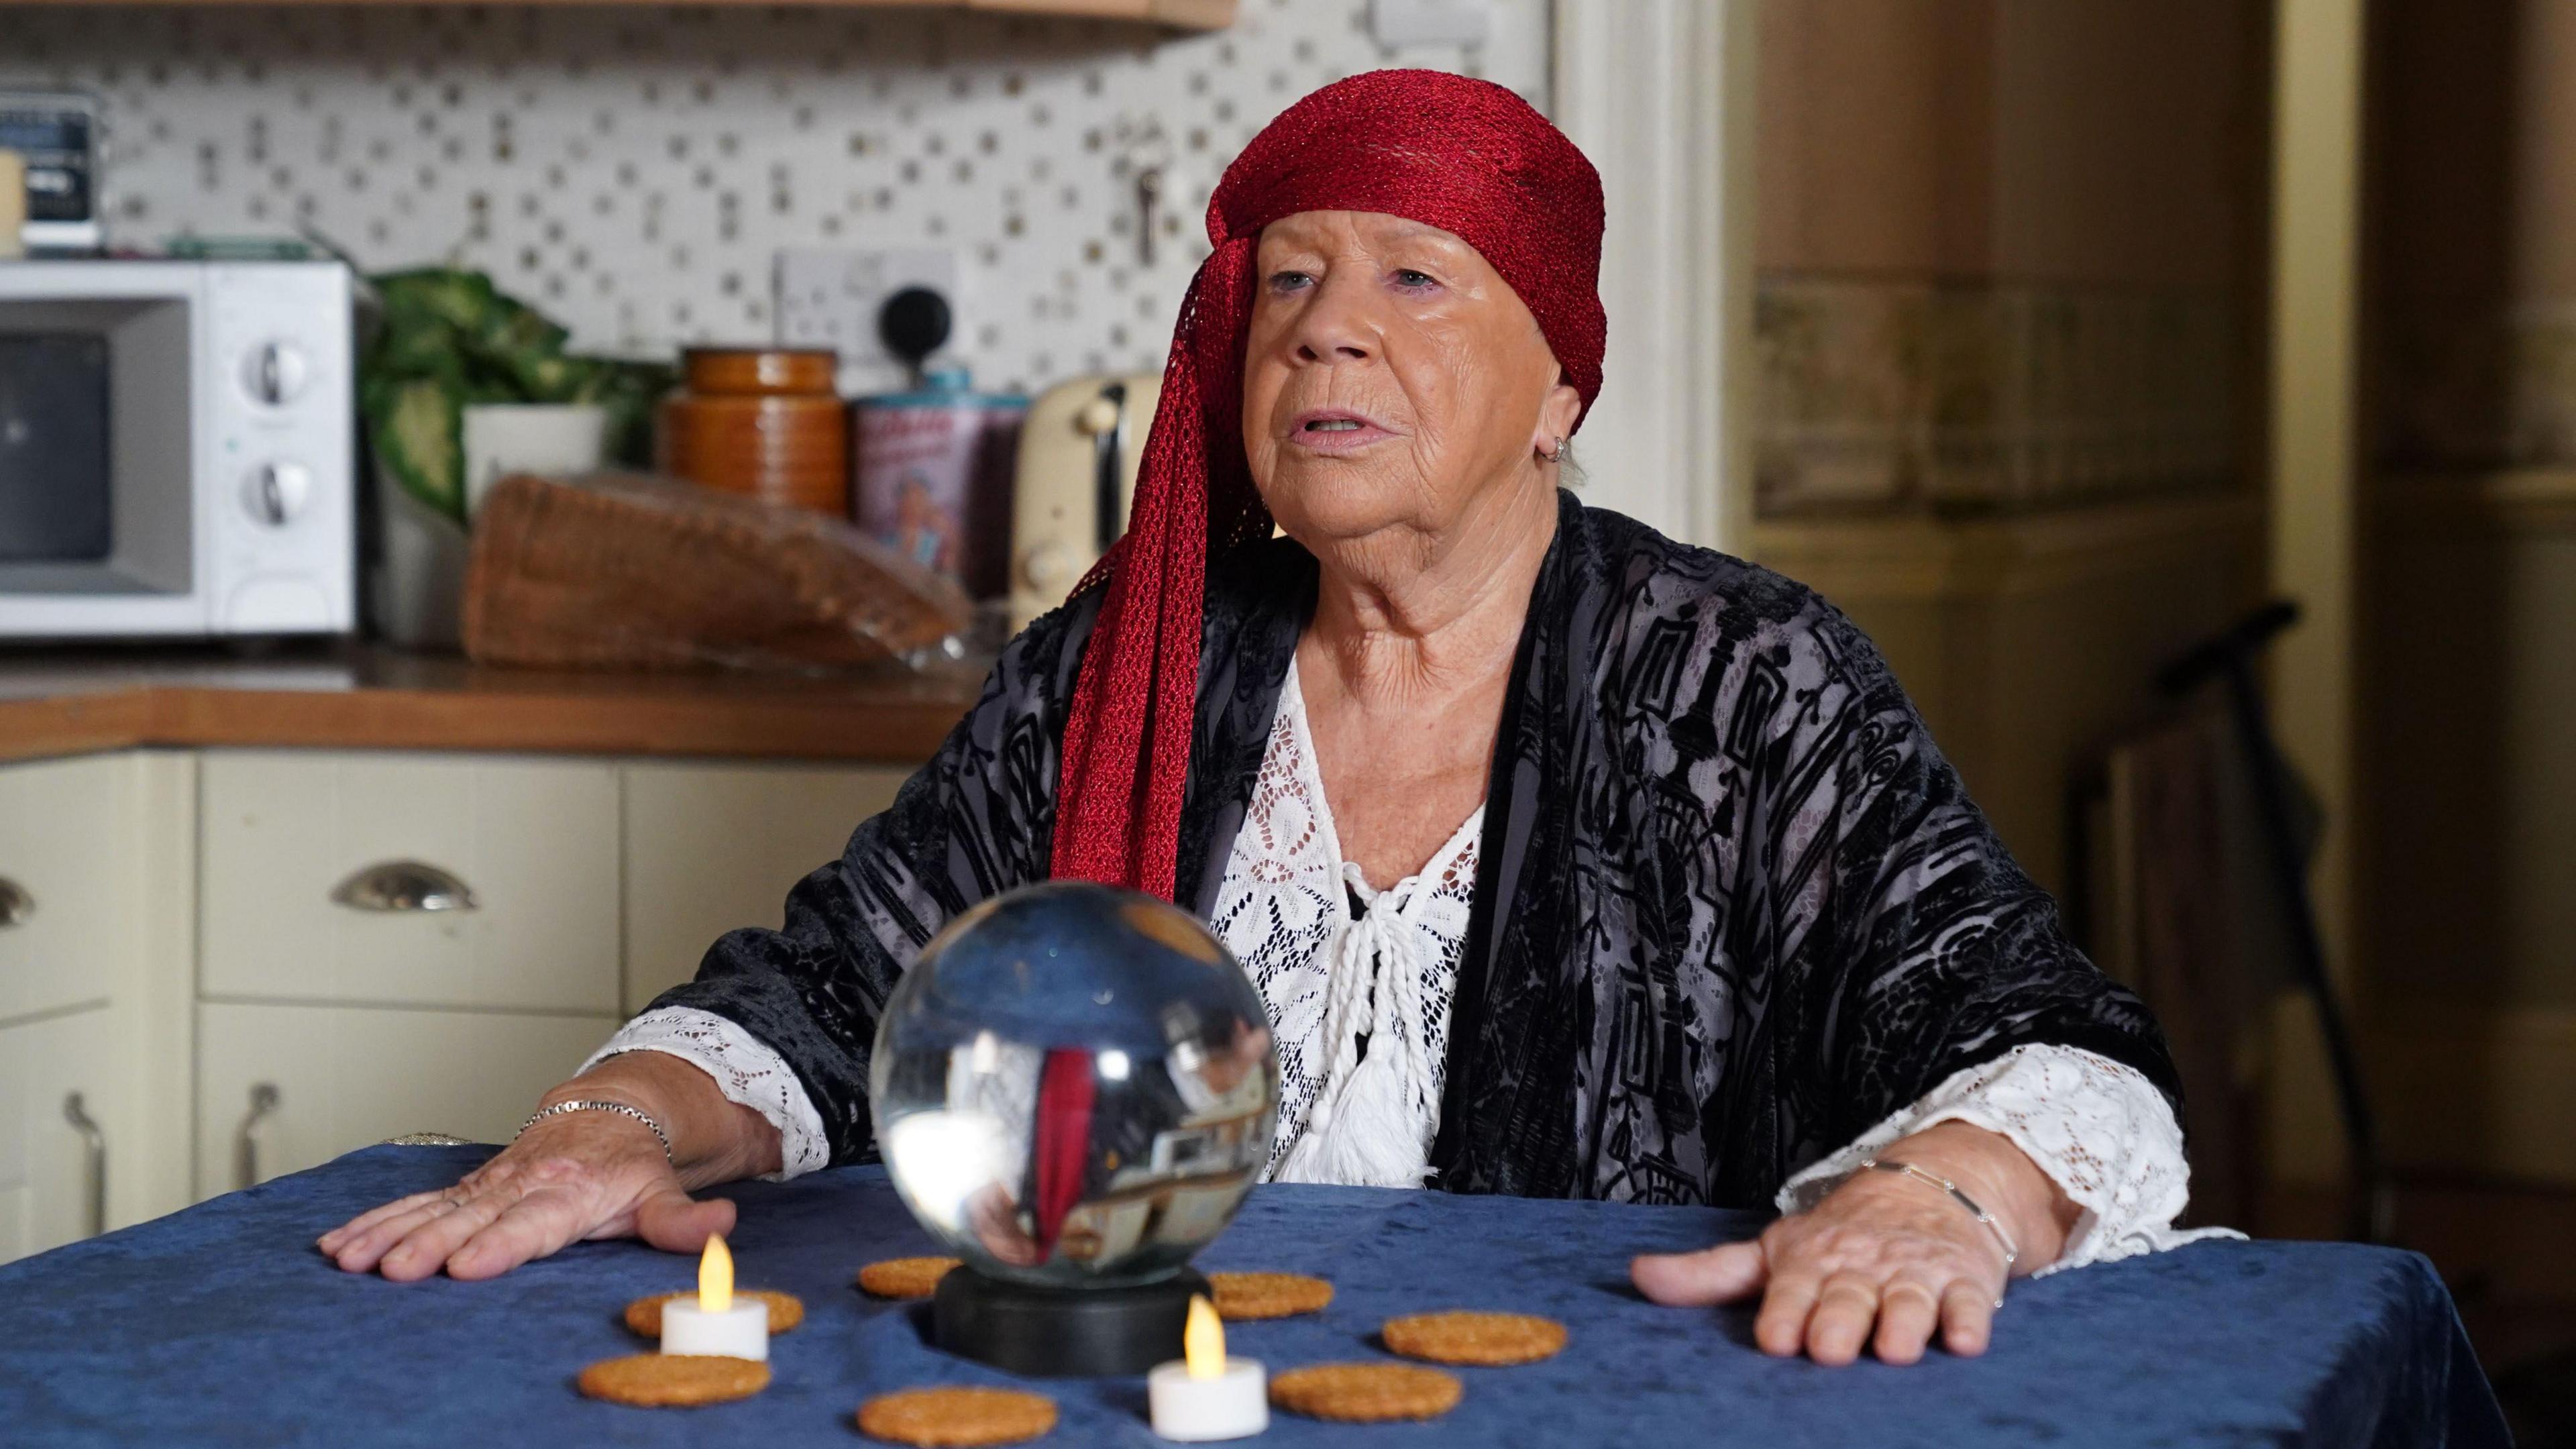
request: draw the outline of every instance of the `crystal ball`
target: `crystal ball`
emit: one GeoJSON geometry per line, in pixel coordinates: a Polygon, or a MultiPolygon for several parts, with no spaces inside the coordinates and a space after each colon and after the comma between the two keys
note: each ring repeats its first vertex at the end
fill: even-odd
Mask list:
{"type": "Polygon", "coordinates": [[[877,1143],[903,1200],[923,1226],[965,1261],[994,1276],[1049,1286],[1127,1285],[1170,1276],[1224,1228],[1266,1162],[1275,1124],[1280,1076],[1263,1001],[1242,968],[1204,925],[1168,903],[1131,891],[1084,883],[1050,883],[1007,892],[964,912],[927,944],[888,1000],[875,1037],[869,1084],[877,1143]]]}

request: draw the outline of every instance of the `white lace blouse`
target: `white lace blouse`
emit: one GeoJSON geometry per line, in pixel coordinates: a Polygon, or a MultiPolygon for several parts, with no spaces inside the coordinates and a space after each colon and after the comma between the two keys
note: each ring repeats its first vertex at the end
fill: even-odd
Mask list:
{"type": "MultiPolygon", "coordinates": [[[[1340,854],[1292,662],[1244,824],[1234,844],[1211,922],[1263,993],[1283,1073],[1278,1125],[1267,1174],[1275,1180],[1420,1186],[1438,1117],[1455,983],[1472,903],[1483,808],[1474,811],[1417,875],[1376,892],[1340,854]]],[[[1808,1208],[1886,1144],[1944,1121],[1961,1120],[2009,1138],[2063,1189],[2082,1212],[2062,1255],[2041,1273],[2149,1252],[2230,1230],[2174,1230],[2187,1198],[2188,1173],[2178,1125],[2162,1094],[2132,1067],[2081,1049],[2033,1044],[1952,1075],[1924,1097],[1788,1180],[1777,1197],[1783,1213],[1808,1208]]],[[[670,1052],[706,1070],[729,1100],[751,1107],[781,1131],[785,1178],[825,1166],[829,1150],[819,1115],[793,1072],[777,1054],[732,1022],[698,1010],[664,1008],[634,1019],[585,1064],[631,1049],[670,1052]]]]}

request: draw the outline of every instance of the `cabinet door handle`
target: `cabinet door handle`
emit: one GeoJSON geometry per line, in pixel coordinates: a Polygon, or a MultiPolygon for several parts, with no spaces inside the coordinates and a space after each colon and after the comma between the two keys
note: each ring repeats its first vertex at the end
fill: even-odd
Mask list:
{"type": "Polygon", "coordinates": [[[279,1089],[271,1083],[258,1083],[251,1088],[249,1110],[238,1129],[236,1147],[236,1173],[239,1187],[246,1190],[257,1185],[263,1180],[259,1160],[259,1128],[280,1103],[279,1089]]]}
{"type": "Polygon", "coordinates": [[[0,929],[18,926],[31,917],[35,909],[35,900],[31,893],[14,880],[0,875],[0,929]]]}
{"type": "Polygon", "coordinates": [[[84,1138],[88,1184],[87,1219],[88,1225],[86,1236],[95,1237],[106,1232],[107,1155],[103,1131],[86,1112],[83,1094],[75,1090],[66,1097],[63,1108],[65,1119],[84,1138]]]}
{"type": "Polygon", "coordinates": [[[403,860],[370,865],[352,874],[333,890],[331,898],[338,904],[361,911],[383,913],[472,911],[479,905],[474,893],[461,879],[441,868],[417,861],[403,860]]]}

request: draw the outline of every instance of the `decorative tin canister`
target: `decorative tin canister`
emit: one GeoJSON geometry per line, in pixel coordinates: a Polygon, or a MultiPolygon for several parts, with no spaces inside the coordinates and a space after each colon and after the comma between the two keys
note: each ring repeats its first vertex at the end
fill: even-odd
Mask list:
{"type": "Polygon", "coordinates": [[[975,392],[965,369],[930,372],[921,391],[863,397],[852,405],[852,511],[859,525],[912,560],[955,577],[975,600],[991,600],[1006,593],[1012,522],[1012,487],[1020,429],[1029,405],[1025,396],[975,392]]]}

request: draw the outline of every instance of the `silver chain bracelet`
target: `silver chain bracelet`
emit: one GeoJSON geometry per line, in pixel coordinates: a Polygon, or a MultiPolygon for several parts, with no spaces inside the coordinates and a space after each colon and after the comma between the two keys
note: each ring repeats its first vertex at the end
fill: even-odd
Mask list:
{"type": "MultiPolygon", "coordinates": [[[[2008,1282],[2018,1258],[2018,1249],[1996,1218],[1950,1180],[1911,1163],[1873,1158],[1860,1163],[1861,1170],[1875,1170],[1914,1177],[1940,1189],[1975,1217],[1994,1237],[2004,1254],[2005,1275],[2008,1282]]],[[[1999,1310],[2004,1304],[2000,1295],[1993,1305],[1999,1310]]]]}
{"type": "Polygon", "coordinates": [[[521,1136],[540,1121],[553,1117],[588,1111],[608,1112],[630,1118],[646,1126],[660,1143],[667,1161],[676,1168],[676,1161],[669,1138],[661,1125],[650,1115],[627,1104],[604,1100],[572,1100],[539,1109],[528,1117],[516,1134],[521,1136]]]}

